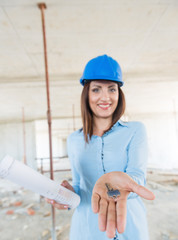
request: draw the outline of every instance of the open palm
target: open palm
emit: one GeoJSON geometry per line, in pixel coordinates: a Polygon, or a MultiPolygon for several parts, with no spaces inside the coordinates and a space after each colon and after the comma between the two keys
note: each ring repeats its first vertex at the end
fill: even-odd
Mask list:
{"type": "Polygon", "coordinates": [[[125,173],[121,172],[111,172],[105,174],[98,179],[94,187],[92,195],[92,206],[93,212],[99,214],[99,229],[102,231],[106,231],[106,233],[109,238],[113,238],[115,235],[116,228],[119,233],[123,233],[126,225],[126,212],[127,198],[130,192],[134,192],[140,196],[148,200],[153,200],[155,197],[153,193],[146,188],[142,186],[137,184],[134,180],[125,173]],[[119,190],[120,194],[116,199],[108,197],[106,183],[110,185],[114,190],[119,190]]]}

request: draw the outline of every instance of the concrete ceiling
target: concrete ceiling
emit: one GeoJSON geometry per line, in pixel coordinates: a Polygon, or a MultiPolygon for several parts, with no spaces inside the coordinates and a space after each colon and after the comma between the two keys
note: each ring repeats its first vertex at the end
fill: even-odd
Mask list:
{"type": "MultiPolygon", "coordinates": [[[[127,114],[150,114],[178,112],[178,0],[97,0],[48,0],[45,13],[48,55],[52,116],[56,118],[73,116],[72,108],[75,104],[75,115],[80,116],[80,94],[82,87],[78,84],[78,80],[87,61],[94,57],[105,53],[118,60],[123,70],[123,75],[125,82],[123,89],[126,95],[127,103],[127,114]]],[[[26,120],[42,119],[46,118],[46,96],[44,70],[43,43],[40,11],[36,4],[40,1],[32,0],[0,0],[0,117],[0,122],[21,121],[22,107],[24,107],[26,120]]]]}

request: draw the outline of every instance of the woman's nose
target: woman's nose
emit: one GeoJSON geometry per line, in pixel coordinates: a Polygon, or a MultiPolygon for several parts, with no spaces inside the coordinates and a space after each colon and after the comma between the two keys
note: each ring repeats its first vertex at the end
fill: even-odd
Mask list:
{"type": "Polygon", "coordinates": [[[109,95],[108,91],[107,90],[103,90],[102,92],[101,99],[104,100],[108,100],[110,98],[109,95]]]}

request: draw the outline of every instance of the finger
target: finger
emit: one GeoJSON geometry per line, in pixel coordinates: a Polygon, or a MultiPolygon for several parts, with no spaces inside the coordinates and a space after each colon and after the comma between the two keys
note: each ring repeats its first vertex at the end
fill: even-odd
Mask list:
{"type": "Polygon", "coordinates": [[[51,199],[45,198],[46,202],[50,204],[53,204],[55,201],[51,199]]]}
{"type": "Polygon", "coordinates": [[[99,209],[99,203],[100,197],[97,193],[93,193],[92,196],[92,209],[94,213],[98,213],[99,209]]]}
{"type": "Polygon", "coordinates": [[[127,198],[119,198],[116,204],[116,210],[117,222],[116,220],[117,224],[117,229],[119,233],[123,233],[125,229],[126,223],[127,206],[127,198]]]}
{"type": "Polygon", "coordinates": [[[50,203],[51,199],[45,198],[44,198],[47,203],[50,203]]]}
{"type": "Polygon", "coordinates": [[[52,205],[56,208],[60,210],[65,210],[70,209],[70,206],[68,205],[58,203],[54,201],[54,203],[52,205]]]}
{"type": "Polygon", "coordinates": [[[107,214],[108,204],[107,200],[103,199],[101,199],[99,203],[100,207],[99,205],[99,214],[98,219],[99,227],[100,231],[105,231],[106,229],[107,214]]]}
{"type": "Polygon", "coordinates": [[[67,180],[63,180],[61,184],[61,185],[65,187],[69,185],[68,181],[67,180]]]}
{"type": "Polygon", "coordinates": [[[140,196],[148,200],[154,200],[155,198],[155,196],[151,191],[146,188],[142,186],[137,184],[137,183],[133,181],[132,183],[131,181],[131,185],[130,188],[131,186],[131,191],[134,192],[140,196]]]}
{"type": "Polygon", "coordinates": [[[71,186],[67,180],[65,180],[61,183],[61,187],[62,186],[72,191],[74,191],[73,186],[72,188],[72,184],[71,186]]]}
{"type": "Polygon", "coordinates": [[[56,208],[62,210],[64,210],[65,208],[65,210],[70,208],[70,206],[68,205],[58,203],[51,199],[47,199],[46,197],[45,201],[46,199],[46,202],[52,205],[56,208]]]}
{"type": "Polygon", "coordinates": [[[110,238],[114,238],[116,230],[116,205],[114,201],[110,201],[109,204],[107,214],[107,222],[106,233],[109,239],[110,238]]]}

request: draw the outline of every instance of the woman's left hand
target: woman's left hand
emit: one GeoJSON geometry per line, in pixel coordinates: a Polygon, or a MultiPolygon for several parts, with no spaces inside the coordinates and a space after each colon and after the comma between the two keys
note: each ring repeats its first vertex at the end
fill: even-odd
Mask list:
{"type": "Polygon", "coordinates": [[[126,224],[127,198],[130,192],[133,192],[144,198],[148,200],[153,200],[155,197],[153,193],[146,188],[142,186],[137,184],[130,176],[125,173],[121,172],[111,172],[105,174],[97,180],[93,190],[92,199],[92,206],[93,212],[99,214],[99,229],[102,231],[106,231],[108,238],[113,238],[117,229],[119,233],[123,233],[125,229],[126,224]],[[120,191],[120,195],[115,200],[107,195],[108,190],[106,186],[106,183],[110,185],[114,190],[118,189],[120,191]]]}

